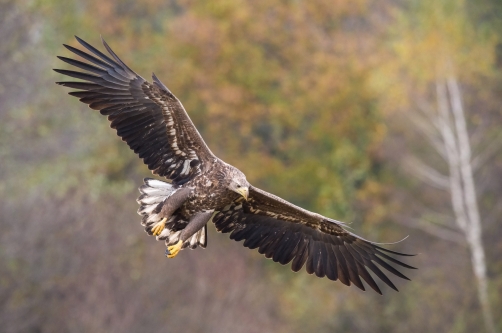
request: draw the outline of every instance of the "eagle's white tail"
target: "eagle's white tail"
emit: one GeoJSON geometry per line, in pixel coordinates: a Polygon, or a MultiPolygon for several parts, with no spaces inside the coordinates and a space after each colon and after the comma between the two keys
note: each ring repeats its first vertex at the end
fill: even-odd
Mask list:
{"type": "MultiPolygon", "coordinates": [[[[144,184],[139,189],[141,194],[137,201],[140,205],[137,213],[142,216],[142,220],[141,224],[145,227],[145,231],[152,236],[152,227],[156,224],[161,221],[160,213],[164,203],[171,195],[177,191],[177,188],[171,184],[163,181],[150,178],[144,178],[144,184]]],[[[189,222],[175,213],[168,220],[165,227],[162,231],[156,238],[158,240],[164,240],[167,246],[178,243],[181,232],[189,222]]],[[[205,248],[207,241],[207,234],[206,225],[183,243],[183,248],[189,247],[194,250],[198,245],[205,248]]]]}

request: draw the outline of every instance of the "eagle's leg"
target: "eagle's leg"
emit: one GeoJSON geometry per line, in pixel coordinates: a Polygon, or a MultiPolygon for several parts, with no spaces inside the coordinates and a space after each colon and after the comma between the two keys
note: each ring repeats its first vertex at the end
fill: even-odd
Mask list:
{"type": "Polygon", "coordinates": [[[154,236],[160,235],[163,230],[168,219],[172,216],[175,211],[183,205],[183,204],[189,197],[192,193],[192,189],[188,188],[181,188],[174,192],[171,196],[167,198],[159,214],[162,220],[153,225],[151,231],[154,236]]]}
{"type": "Polygon", "coordinates": [[[176,256],[181,249],[185,241],[191,237],[203,227],[204,227],[211,218],[213,214],[213,211],[206,212],[201,212],[197,213],[192,217],[187,225],[183,230],[180,235],[179,241],[175,244],[167,247],[166,254],[168,258],[172,258],[176,256]]]}

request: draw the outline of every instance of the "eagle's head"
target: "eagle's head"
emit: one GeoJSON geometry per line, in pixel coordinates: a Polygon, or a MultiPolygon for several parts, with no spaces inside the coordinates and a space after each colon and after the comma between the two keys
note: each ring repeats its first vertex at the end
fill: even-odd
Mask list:
{"type": "Polygon", "coordinates": [[[239,170],[238,169],[234,169],[231,173],[229,179],[230,177],[230,181],[228,186],[227,187],[228,189],[237,193],[242,196],[247,200],[249,195],[249,187],[250,185],[246,179],[245,175],[239,170]]]}

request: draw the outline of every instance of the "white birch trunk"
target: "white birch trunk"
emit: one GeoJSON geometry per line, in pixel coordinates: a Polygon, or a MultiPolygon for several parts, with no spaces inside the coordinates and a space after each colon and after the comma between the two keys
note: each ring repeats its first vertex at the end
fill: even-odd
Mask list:
{"type": "Polygon", "coordinates": [[[486,263],[482,239],[482,234],[481,221],[477,202],[472,163],[471,150],[460,90],[456,79],[453,77],[448,79],[448,89],[450,94],[451,108],[453,115],[458,142],[459,152],[460,171],[463,183],[463,195],[468,218],[468,230],[466,230],[466,238],[470,248],[473,270],[477,280],[479,300],[481,304],[486,328],[488,332],[493,333],[496,331],[488,295],[488,286],[486,272],[486,263]]]}
{"type": "MultiPolygon", "coordinates": [[[[478,291],[478,296],[486,329],[490,333],[495,333],[496,331],[488,295],[488,282],[486,272],[486,262],[482,238],[481,220],[477,200],[474,177],[473,159],[471,155],[471,146],[468,133],[460,88],[455,77],[451,77],[447,81],[437,80],[436,85],[437,109],[436,113],[427,112],[429,120],[439,133],[440,139],[435,137],[428,132],[426,136],[440,155],[443,156],[448,165],[449,173],[446,177],[422,163],[415,163],[415,174],[422,179],[427,179],[428,183],[440,180],[436,186],[445,188],[446,178],[456,222],[463,234],[470,252],[472,265],[478,291]]],[[[415,124],[422,125],[419,129],[423,132],[423,125],[414,118],[415,124]]]]}

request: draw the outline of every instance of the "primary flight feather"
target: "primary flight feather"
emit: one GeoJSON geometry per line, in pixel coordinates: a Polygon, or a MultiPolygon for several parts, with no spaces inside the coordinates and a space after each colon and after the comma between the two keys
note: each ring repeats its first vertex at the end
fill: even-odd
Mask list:
{"type": "Polygon", "coordinates": [[[241,171],[216,157],[207,146],[187,114],[182,104],[153,73],[151,84],[137,74],[121,61],[103,39],[103,44],[111,58],[76,36],[75,38],[88,52],[64,44],[68,50],[86,60],[86,62],[64,57],[57,58],[86,72],[56,69],[58,73],[82,80],[59,82],[57,84],[79,90],[68,93],[107,117],[118,134],[143,161],[154,174],[167,178],[169,182],[148,178],[140,188],[141,196],[137,199],[140,206],[138,212],[142,217],[142,224],[148,234],[166,242],[166,255],[171,258],[175,256],[184,248],[206,247],[207,241],[206,223],[212,219],[218,231],[230,234],[230,238],[239,241],[244,240],[243,246],[253,249],[281,264],[291,263],[292,270],[298,272],[304,265],[309,274],[340,281],[347,285],[353,284],[365,291],[362,279],[373,289],[381,294],[380,289],[370,271],[391,288],[398,290],[381,268],[403,279],[409,279],[389,263],[408,268],[414,268],[393,257],[410,255],[391,251],[364,239],[344,229],[343,223],[300,208],[276,196],[250,185],[241,171]]]}

